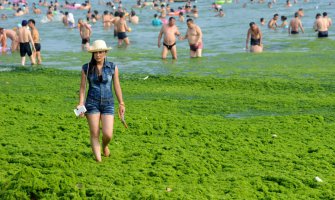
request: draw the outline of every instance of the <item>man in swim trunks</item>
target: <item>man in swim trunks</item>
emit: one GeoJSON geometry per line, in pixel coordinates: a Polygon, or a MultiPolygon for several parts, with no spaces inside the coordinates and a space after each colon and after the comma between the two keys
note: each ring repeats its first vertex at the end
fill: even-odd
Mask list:
{"type": "Polygon", "coordinates": [[[126,45],[129,45],[130,43],[129,38],[127,36],[126,31],[130,32],[130,30],[126,23],[125,16],[124,12],[121,12],[119,16],[120,18],[115,25],[116,26],[116,30],[118,39],[118,45],[121,46],[123,42],[124,41],[126,45]]]}
{"type": "Polygon", "coordinates": [[[314,26],[316,32],[317,30],[318,34],[318,38],[323,38],[328,37],[328,34],[329,22],[327,18],[321,17],[321,14],[318,13],[316,17],[315,25],[314,26]]]}
{"type": "Polygon", "coordinates": [[[11,51],[13,52],[17,50],[18,50],[19,45],[18,38],[16,31],[9,29],[4,29],[4,31],[3,29],[4,33],[8,39],[9,38],[11,41],[11,51]]]}
{"type": "Polygon", "coordinates": [[[111,24],[115,25],[114,26],[114,38],[118,37],[117,36],[117,28],[116,24],[118,24],[118,22],[120,19],[120,13],[117,11],[115,11],[114,16],[111,20],[111,24]]]}
{"type": "Polygon", "coordinates": [[[91,38],[92,31],[91,27],[85,22],[81,19],[79,19],[78,22],[79,29],[81,38],[82,38],[82,50],[88,50],[89,48],[90,36],[91,38]]]}
{"type": "Polygon", "coordinates": [[[294,16],[295,18],[291,20],[288,30],[289,35],[292,34],[299,34],[299,27],[301,30],[303,34],[304,32],[304,30],[300,19],[299,18],[299,14],[296,12],[294,16]]]}
{"type": "Polygon", "coordinates": [[[162,55],[162,59],[166,59],[169,50],[170,52],[171,50],[172,58],[177,60],[176,36],[180,36],[180,33],[176,25],[175,26],[176,21],[174,17],[170,17],[169,20],[168,24],[164,24],[161,29],[158,38],[158,48],[162,47],[161,46],[161,39],[164,33],[163,46],[162,55]]]}
{"type": "Polygon", "coordinates": [[[1,27],[0,28],[0,47],[2,48],[2,52],[6,52],[7,44],[7,38],[5,33],[5,29],[1,27]]]}
{"type": "Polygon", "coordinates": [[[39,33],[36,27],[35,26],[35,20],[33,19],[29,19],[28,21],[28,25],[31,30],[31,33],[33,40],[36,51],[33,52],[33,58],[36,59],[37,57],[37,63],[40,64],[41,64],[42,61],[41,56],[40,50],[41,52],[41,46],[40,42],[39,33]]]}
{"type": "Polygon", "coordinates": [[[188,28],[185,36],[184,37],[180,37],[181,40],[188,39],[188,40],[190,47],[190,56],[191,58],[200,57],[202,56],[203,43],[202,40],[202,32],[199,26],[198,26],[194,23],[193,19],[189,19],[188,18],[187,23],[188,28]]]}
{"type": "Polygon", "coordinates": [[[23,26],[18,29],[18,38],[20,45],[21,64],[23,67],[25,64],[25,56],[27,53],[30,58],[32,66],[33,64],[34,66],[35,62],[32,56],[32,52],[31,49],[30,44],[32,45],[33,51],[36,51],[31,34],[31,33],[27,28],[27,24],[29,23],[25,20],[23,20],[21,24],[23,26]]]}

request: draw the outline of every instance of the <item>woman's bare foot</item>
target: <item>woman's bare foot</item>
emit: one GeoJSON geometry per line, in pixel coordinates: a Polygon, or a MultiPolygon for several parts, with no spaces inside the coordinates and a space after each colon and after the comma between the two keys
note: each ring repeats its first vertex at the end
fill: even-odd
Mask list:
{"type": "Polygon", "coordinates": [[[105,157],[109,157],[110,155],[110,151],[108,147],[109,146],[104,147],[103,152],[103,153],[105,157]]]}

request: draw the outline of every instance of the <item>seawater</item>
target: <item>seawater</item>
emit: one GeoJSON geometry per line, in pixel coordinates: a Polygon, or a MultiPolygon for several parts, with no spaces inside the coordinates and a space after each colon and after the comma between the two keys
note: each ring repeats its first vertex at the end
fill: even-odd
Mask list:
{"type": "MultiPolygon", "coordinates": [[[[329,1],[310,0],[307,4],[300,0],[290,8],[285,7],[285,0],[279,0],[271,9],[267,7],[267,3],[262,4],[256,3],[252,4],[248,1],[239,0],[239,3],[223,4],[222,8],[226,14],[224,18],[214,17],[217,13],[211,8],[212,1],[200,0],[192,3],[199,8],[199,18],[194,21],[202,28],[204,44],[203,59],[189,59],[189,47],[186,40],[177,42],[178,54],[178,61],[169,60],[165,61],[160,60],[161,50],[157,46],[157,39],[160,28],[151,26],[153,15],[157,12],[148,8],[135,10],[141,21],[138,25],[127,24],[133,29],[128,35],[132,44],[127,48],[117,48],[117,40],[113,36],[113,30],[104,30],[101,21],[92,25],[93,33],[91,40],[102,39],[113,48],[108,55],[108,59],[117,63],[123,72],[130,73],[164,74],[185,72],[184,66],[199,66],[194,68],[188,67],[185,73],[204,74],[213,74],[220,66],[220,62],[229,62],[229,56],[223,60],[218,56],[223,53],[232,55],[245,53],[245,41],[249,23],[253,21],[259,24],[259,18],[264,17],[268,22],[275,13],[287,16],[289,22],[293,17],[294,12],[300,8],[304,8],[305,16],[301,19],[306,32],[296,37],[288,36],[287,30],[280,29],[275,31],[269,29],[265,26],[260,26],[263,33],[264,52],[306,52],[311,51],[308,42],[317,40],[316,34],[312,28],[316,13],[326,11],[332,19],[335,15],[335,3],[329,5],[329,1]],[[246,8],[241,7],[244,2],[248,2],[246,8]],[[206,71],[201,70],[206,66],[206,71]]],[[[14,11],[0,10],[0,14],[8,14],[9,20],[0,20],[0,26],[9,29],[13,28],[24,19],[35,18],[36,25],[39,30],[41,39],[43,60],[43,66],[74,70],[80,70],[82,64],[90,59],[90,54],[81,51],[81,41],[78,30],[65,28],[60,20],[44,23],[45,19],[46,7],[41,7],[43,14],[39,15],[30,14],[20,17],[13,17],[14,11]]],[[[18,53],[0,55],[0,68],[9,65],[19,65],[20,57],[18,53]]],[[[73,12],[76,21],[80,18],[86,19],[86,10],[60,10],[73,12]]],[[[92,1],[92,10],[98,10],[100,15],[105,10],[109,10],[106,6],[98,5],[98,1],[92,1]]],[[[123,6],[129,11],[136,2],[135,0],[123,0],[123,6]]],[[[182,23],[177,20],[177,25],[181,33],[185,34],[187,28],[186,22],[182,23]]],[[[170,3],[171,8],[176,9],[184,3],[170,3]]],[[[335,36],[331,26],[329,40],[334,40],[335,36]]],[[[326,45],[320,51],[333,48],[326,45]]],[[[37,3],[39,1],[29,1],[30,8],[33,2],[37,3]]],[[[75,1],[79,4],[84,1],[75,1]]]]}

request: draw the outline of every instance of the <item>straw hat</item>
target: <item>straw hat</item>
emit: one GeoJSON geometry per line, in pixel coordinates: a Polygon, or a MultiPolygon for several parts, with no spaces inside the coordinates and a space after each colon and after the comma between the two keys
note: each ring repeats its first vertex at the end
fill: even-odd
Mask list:
{"type": "Polygon", "coordinates": [[[97,40],[95,41],[94,41],[92,45],[89,49],[88,52],[92,53],[102,51],[107,51],[113,48],[109,47],[108,48],[104,40],[97,40]]]}

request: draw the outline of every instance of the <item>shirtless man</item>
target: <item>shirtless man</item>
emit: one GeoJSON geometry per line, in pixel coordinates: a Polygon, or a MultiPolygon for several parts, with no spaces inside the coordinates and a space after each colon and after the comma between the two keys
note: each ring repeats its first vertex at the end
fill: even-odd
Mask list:
{"type": "Polygon", "coordinates": [[[18,48],[19,43],[17,33],[13,30],[9,29],[5,29],[4,32],[7,38],[9,38],[11,41],[11,51],[13,52],[19,49],[18,48]]]}
{"type": "Polygon", "coordinates": [[[254,22],[250,22],[249,24],[250,28],[248,29],[246,41],[246,49],[249,49],[249,39],[250,41],[250,52],[257,53],[259,53],[263,51],[262,34],[262,33],[259,28],[254,22]]]}
{"type": "Polygon", "coordinates": [[[18,38],[20,45],[21,64],[23,67],[25,64],[25,56],[27,53],[31,61],[32,66],[33,65],[35,64],[34,60],[32,56],[32,53],[30,45],[31,44],[33,48],[33,51],[35,51],[35,47],[33,44],[33,40],[31,34],[31,33],[27,28],[27,24],[29,23],[25,20],[23,20],[21,24],[23,26],[19,28],[18,33],[18,38]]]}
{"type": "Polygon", "coordinates": [[[297,11],[294,15],[295,18],[291,20],[289,26],[288,31],[289,35],[292,34],[299,34],[299,27],[301,30],[303,34],[304,32],[304,31],[300,18],[299,20],[299,15],[297,11]]]}
{"type": "Polygon", "coordinates": [[[115,23],[117,33],[118,41],[118,45],[121,46],[123,42],[123,41],[127,44],[125,45],[129,45],[129,39],[126,34],[126,31],[130,32],[130,30],[128,26],[127,25],[125,18],[125,15],[122,11],[119,16],[120,18],[116,24],[115,23]]]}
{"type": "Polygon", "coordinates": [[[7,45],[7,39],[4,28],[0,27],[0,46],[2,49],[3,54],[5,51],[6,53],[7,45]]]}
{"type": "Polygon", "coordinates": [[[194,18],[198,18],[199,15],[198,12],[199,14],[197,6],[194,5],[192,10],[191,11],[193,15],[194,18]]]}
{"type": "Polygon", "coordinates": [[[18,8],[15,14],[13,15],[17,17],[20,16],[24,15],[24,13],[21,8],[18,8]]]}
{"type": "Polygon", "coordinates": [[[106,30],[107,29],[111,26],[111,17],[108,11],[106,11],[108,10],[104,11],[102,18],[103,26],[106,30]]]}
{"type": "Polygon", "coordinates": [[[327,18],[321,17],[321,14],[318,13],[316,17],[315,25],[314,30],[318,32],[318,38],[323,38],[328,37],[328,36],[329,20],[328,22],[327,18]]]}
{"type": "Polygon", "coordinates": [[[79,29],[81,38],[82,38],[82,50],[88,50],[89,48],[90,36],[91,38],[92,31],[91,27],[85,22],[81,19],[79,19],[78,22],[79,29]]]}
{"type": "Polygon", "coordinates": [[[33,6],[33,13],[36,14],[41,14],[42,13],[40,9],[35,6],[33,6]]]}
{"type": "Polygon", "coordinates": [[[114,38],[117,37],[117,29],[116,25],[120,19],[120,13],[117,11],[115,11],[114,16],[111,20],[111,24],[115,25],[114,26],[114,38]]]}
{"type": "Polygon", "coordinates": [[[161,6],[161,9],[158,11],[161,13],[159,17],[161,18],[159,19],[165,19],[167,15],[167,12],[165,7],[163,3],[161,6]]]}
{"type": "Polygon", "coordinates": [[[278,26],[277,23],[277,19],[278,21],[279,15],[278,14],[274,14],[273,18],[268,22],[268,28],[275,30],[278,26]]]}
{"type": "Polygon", "coordinates": [[[35,20],[33,19],[29,19],[28,21],[28,25],[31,30],[31,33],[34,44],[36,51],[33,52],[33,58],[36,59],[37,57],[37,63],[40,64],[42,63],[41,54],[40,52],[41,48],[40,42],[39,33],[36,27],[35,26],[35,20]]]}
{"type": "Polygon", "coordinates": [[[332,25],[332,21],[330,17],[329,19],[327,12],[323,12],[323,18],[326,19],[327,23],[328,21],[329,27],[332,25]]]}
{"type": "Polygon", "coordinates": [[[163,45],[162,58],[162,59],[166,59],[169,50],[170,52],[171,50],[172,58],[177,60],[176,36],[180,36],[180,33],[176,25],[175,26],[176,21],[174,17],[170,17],[169,20],[168,24],[163,25],[160,31],[158,38],[158,48],[162,47],[161,46],[161,39],[164,33],[163,45]]]}
{"type": "Polygon", "coordinates": [[[133,24],[138,24],[139,22],[139,18],[136,14],[135,11],[132,10],[130,15],[129,16],[129,22],[131,22],[133,24]]]}
{"type": "Polygon", "coordinates": [[[202,56],[203,43],[202,40],[202,32],[199,26],[198,26],[194,23],[193,19],[189,19],[188,18],[187,23],[188,28],[185,36],[184,37],[180,37],[181,40],[188,39],[189,44],[190,48],[190,56],[191,58],[200,57],[202,56]]]}

